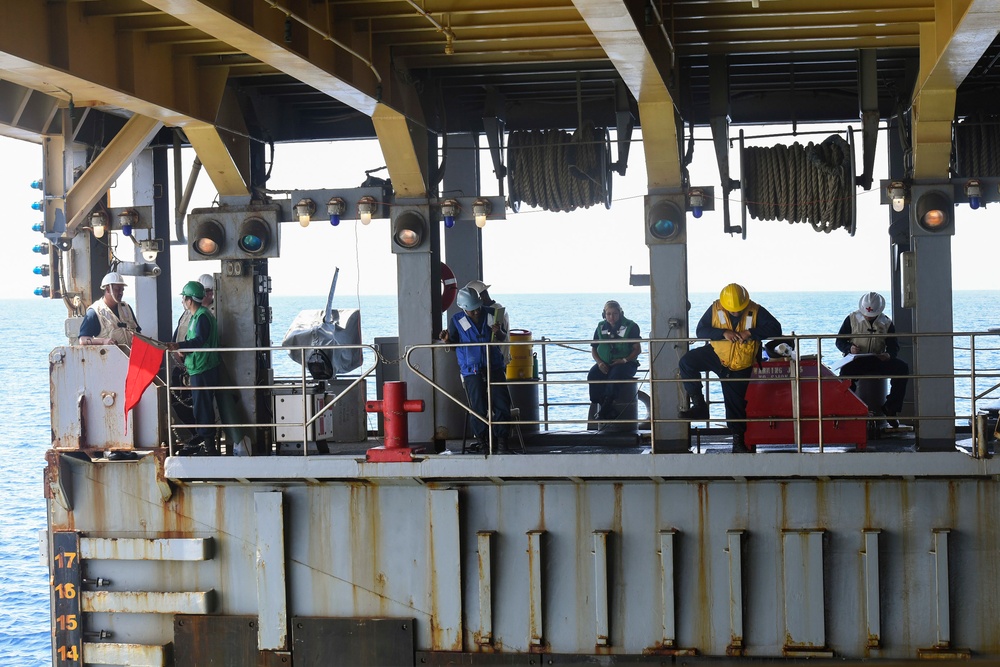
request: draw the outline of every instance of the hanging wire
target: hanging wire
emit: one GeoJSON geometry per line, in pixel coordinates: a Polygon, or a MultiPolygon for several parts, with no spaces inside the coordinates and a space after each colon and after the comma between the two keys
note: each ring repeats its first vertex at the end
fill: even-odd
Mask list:
{"type": "Polygon", "coordinates": [[[792,146],[778,145],[771,147],[745,147],[742,154],[743,172],[741,181],[748,213],[757,220],[784,220],[790,223],[810,223],[816,231],[828,232],[842,227],[850,232],[854,197],[851,185],[851,154],[848,142],[838,135],[832,135],[820,144],[809,143],[806,147],[796,142],[792,146]]]}
{"type": "Polygon", "coordinates": [[[595,129],[592,123],[586,122],[572,134],[561,130],[511,131],[508,138],[508,162],[510,191],[509,196],[514,207],[523,202],[531,206],[550,211],[572,211],[608,201],[610,184],[607,172],[608,161],[606,131],[595,129]]]}

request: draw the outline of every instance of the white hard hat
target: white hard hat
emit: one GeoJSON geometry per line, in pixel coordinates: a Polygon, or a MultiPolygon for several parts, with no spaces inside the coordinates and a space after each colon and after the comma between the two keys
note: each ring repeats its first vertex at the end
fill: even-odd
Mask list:
{"type": "Polygon", "coordinates": [[[482,302],[478,292],[472,288],[467,286],[459,290],[457,296],[457,305],[462,309],[468,311],[473,311],[481,307],[482,302]]]}
{"type": "Polygon", "coordinates": [[[125,281],[119,273],[115,272],[110,272],[103,277],[100,287],[104,289],[110,285],[119,284],[124,285],[125,281]]]}
{"type": "Polygon", "coordinates": [[[215,290],[215,280],[213,275],[207,273],[202,275],[198,278],[198,282],[200,282],[206,290],[215,290]]]}
{"type": "Polygon", "coordinates": [[[472,280],[467,283],[465,287],[474,289],[477,293],[481,294],[485,291],[489,289],[490,285],[485,284],[483,281],[476,279],[478,280],[472,280]]]}
{"type": "Polygon", "coordinates": [[[882,313],[885,307],[885,300],[878,292],[870,292],[863,295],[859,302],[859,310],[861,314],[867,317],[876,317],[882,313]]]}

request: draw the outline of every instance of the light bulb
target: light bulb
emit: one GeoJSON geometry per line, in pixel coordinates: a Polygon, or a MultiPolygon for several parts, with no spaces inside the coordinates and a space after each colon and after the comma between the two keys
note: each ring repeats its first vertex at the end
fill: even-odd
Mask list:
{"type": "Polygon", "coordinates": [[[303,198],[295,205],[294,210],[298,218],[299,223],[302,228],[308,227],[311,221],[311,216],[316,210],[315,202],[309,198],[303,198]]]}
{"type": "Polygon", "coordinates": [[[153,262],[156,260],[158,253],[155,249],[147,249],[142,251],[142,256],[145,261],[149,262],[153,262]]]}
{"type": "Polygon", "coordinates": [[[341,215],[346,211],[346,203],[341,197],[332,197],[327,204],[327,210],[331,226],[339,226],[341,219],[341,215]]]}
{"type": "Polygon", "coordinates": [[[480,198],[473,201],[473,212],[476,226],[480,228],[485,228],[487,217],[491,211],[491,206],[488,200],[480,198]]]}
{"type": "Polygon", "coordinates": [[[360,221],[364,225],[370,224],[374,212],[375,212],[377,204],[376,200],[370,196],[363,196],[358,202],[357,207],[360,221]]]}
{"type": "Polygon", "coordinates": [[[699,189],[691,189],[688,194],[688,199],[689,207],[694,218],[698,219],[702,217],[704,208],[704,193],[699,189]]]}
{"type": "Polygon", "coordinates": [[[969,180],[965,186],[965,190],[971,210],[976,210],[981,206],[982,200],[980,182],[977,180],[969,180]]]}
{"type": "Polygon", "coordinates": [[[887,191],[888,195],[891,200],[893,210],[897,212],[902,212],[906,205],[907,197],[906,187],[903,182],[896,181],[889,184],[887,191]]]}
{"type": "Polygon", "coordinates": [[[455,219],[453,215],[445,215],[444,218],[444,223],[446,228],[452,228],[455,224],[455,219]]]}
{"type": "Polygon", "coordinates": [[[103,238],[105,234],[106,228],[104,224],[93,224],[92,227],[93,235],[97,238],[103,238]]]}
{"type": "Polygon", "coordinates": [[[366,225],[370,224],[371,220],[372,220],[372,216],[371,212],[367,211],[362,211],[360,218],[362,224],[366,225]]]}

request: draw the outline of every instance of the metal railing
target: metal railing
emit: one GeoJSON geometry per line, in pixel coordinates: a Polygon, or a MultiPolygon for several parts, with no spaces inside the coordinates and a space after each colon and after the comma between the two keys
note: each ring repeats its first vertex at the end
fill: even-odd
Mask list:
{"type": "MultiPolygon", "coordinates": [[[[702,436],[723,434],[725,422],[792,423],[794,448],[799,451],[815,446],[821,452],[831,443],[825,441],[824,424],[848,420],[869,421],[882,415],[827,415],[824,406],[834,382],[868,379],[869,375],[822,375],[823,364],[841,359],[833,344],[838,335],[788,335],[781,339],[794,341],[799,363],[787,363],[787,376],[753,378],[754,383],[784,383],[792,394],[788,413],[755,418],[731,419],[721,414],[719,397],[723,383],[748,380],[710,377],[700,380],[706,384],[710,413],[708,419],[691,419],[669,414],[657,405],[657,400],[686,408],[686,396],[679,377],[653,377],[650,369],[656,367],[657,354],[676,354],[678,359],[688,348],[706,342],[696,338],[617,340],[621,343],[637,342],[642,346],[641,367],[633,379],[597,381],[602,384],[632,384],[651,398],[646,413],[633,416],[595,420],[592,414],[580,415],[579,408],[590,405],[586,375],[593,362],[590,351],[593,340],[556,340],[506,341],[486,346],[539,346],[538,378],[511,380],[492,384],[510,387],[539,385],[541,417],[532,419],[523,409],[519,419],[492,419],[492,393],[487,391],[487,415],[479,415],[468,407],[466,397],[454,395],[436,378],[423,372],[411,359],[416,350],[480,346],[484,344],[433,343],[408,347],[404,359],[410,372],[457,409],[484,424],[490,434],[489,451],[493,451],[492,427],[537,425],[540,430],[580,429],[581,425],[655,430],[662,425],[688,425],[697,441],[702,436]],[[805,414],[802,403],[806,391],[815,391],[816,414],[805,414]],[[805,442],[803,428],[816,427],[816,442],[805,442]],[[806,361],[816,360],[816,373],[802,373],[806,361]],[[664,392],[664,385],[674,385],[677,395],[676,403],[664,392]]],[[[944,349],[952,349],[951,373],[913,373],[886,377],[920,381],[945,380],[951,381],[956,404],[938,414],[905,412],[897,417],[918,427],[923,422],[946,420],[956,424],[967,420],[977,455],[986,455],[989,436],[982,413],[984,402],[1000,400],[1000,343],[996,332],[971,332],[948,334],[893,334],[899,340],[950,339],[944,349]]],[[[300,423],[251,420],[212,424],[178,423],[171,412],[168,418],[170,454],[176,453],[175,432],[194,431],[200,427],[253,429],[268,428],[301,428],[303,456],[309,453],[310,429],[384,362],[373,345],[316,347],[214,348],[198,351],[215,351],[225,355],[296,350],[303,356],[311,349],[367,349],[374,358],[323,406],[312,412],[308,405],[315,380],[308,378],[306,366],[301,363],[299,377],[280,385],[283,389],[294,388],[302,402],[300,423]]],[[[229,384],[200,388],[171,386],[168,371],[166,392],[212,390],[220,392],[275,390],[276,384],[241,385],[229,384]]]]}
{"type": "MultiPolygon", "coordinates": [[[[706,419],[691,419],[658,415],[656,386],[665,383],[677,385],[679,406],[686,407],[686,396],[681,386],[682,378],[652,378],[648,370],[631,379],[597,381],[601,383],[633,384],[649,387],[648,395],[652,398],[648,417],[607,420],[612,424],[652,424],[711,424],[765,422],[772,424],[786,422],[793,424],[795,449],[800,452],[813,444],[822,452],[830,443],[824,442],[824,423],[849,420],[869,422],[884,420],[884,415],[875,412],[864,415],[828,415],[824,413],[824,396],[832,387],[829,382],[867,380],[876,377],[887,380],[900,379],[921,381],[939,379],[953,382],[955,404],[970,403],[969,413],[956,409],[937,414],[915,414],[911,411],[897,417],[911,424],[935,421],[967,422],[974,439],[974,454],[985,455],[989,436],[982,424],[981,407],[984,401],[1000,401],[1000,347],[981,344],[982,339],[997,340],[997,332],[963,332],[959,333],[925,333],[864,334],[866,338],[891,338],[913,340],[950,338],[954,357],[950,373],[911,373],[904,375],[823,375],[824,364],[840,360],[843,355],[835,346],[836,339],[845,337],[835,334],[783,335],[780,340],[793,342],[799,363],[788,363],[789,377],[718,378],[713,376],[701,380],[707,384],[709,405],[718,406],[722,384],[729,382],[781,383],[791,384],[790,414],[755,418],[736,419],[718,415],[716,410],[706,419]],[[816,415],[804,415],[801,403],[804,389],[811,390],[810,382],[815,384],[816,415]],[[811,423],[817,427],[816,443],[803,443],[803,426],[811,423]],[[817,373],[802,375],[802,363],[815,360],[817,373]],[[963,339],[968,341],[967,345],[955,344],[963,339]],[[824,354],[824,343],[830,352],[824,354]]],[[[588,402],[558,400],[563,387],[583,385],[580,395],[586,396],[589,381],[561,379],[573,375],[586,375],[586,370],[549,369],[547,350],[552,346],[586,353],[585,365],[589,369],[591,340],[553,340],[543,338],[531,341],[507,341],[503,346],[541,346],[538,378],[534,380],[507,380],[506,385],[538,384],[543,395],[539,406],[544,413],[539,420],[497,420],[473,413],[453,395],[447,397],[488,426],[520,424],[531,424],[548,429],[594,423],[591,417],[562,417],[566,409],[590,404],[588,402]],[[554,401],[552,388],[558,390],[554,401]]],[[[667,350],[676,349],[679,357],[688,347],[708,342],[697,338],[617,340],[621,343],[639,342],[643,347],[643,357],[650,360],[667,350]]],[[[437,389],[439,385],[410,365],[410,370],[437,389]]],[[[436,345],[412,346],[411,351],[436,345]]]]}
{"type": "MultiPolygon", "coordinates": [[[[174,435],[176,431],[195,431],[206,428],[226,430],[272,428],[302,428],[302,455],[308,454],[310,428],[315,429],[319,420],[364,381],[375,372],[379,364],[380,356],[374,345],[360,344],[354,345],[320,346],[294,346],[199,348],[195,352],[217,352],[223,355],[223,367],[226,357],[235,353],[286,352],[297,351],[303,361],[299,378],[294,382],[289,381],[278,384],[258,384],[252,385],[222,384],[214,386],[198,387],[185,386],[181,387],[171,386],[171,366],[179,364],[171,358],[173,352],[166,352],[166,388],[169,401],[173,401],[172,392],[194,392],[198,391],[233,392],[252,390],[298,389],[302,403],[301,408],[302,422],[286,421],[280,424],[274,421],[252,421],[228,422],[221,420],[212,424],[194,423],[179,423],[175,421],[173,405],[168,408],[168,445],[170,455],[175,455],[177,443],[174,435]],[[374,356],[374,362],[358,374],[349,376],[349,384],[334,395],[318,409],[314,411],[310,409],[309,402],[317,381],[307,377],[306,353],[316,350],[339,350],[352,349],[369,350],[374,356]]],[[[231,449],[239,443],[227,441],[231,449]]],[[[268,450],[275,443],[267,443],[268,450]]]]}

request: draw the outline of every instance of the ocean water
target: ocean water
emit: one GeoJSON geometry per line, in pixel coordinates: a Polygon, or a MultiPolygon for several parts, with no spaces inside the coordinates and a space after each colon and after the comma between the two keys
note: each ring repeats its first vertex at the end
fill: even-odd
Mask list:
{"type": "MultiPolygon", "coordinates": [[[[0,300],[4,315],[0,328],[5,353],[0,356],[0,496],[0,643],[0,667],[19,667],[50,664],[47,569],[39,560],[38,537],[46,524],[42,479],[45,452],[50,439],[49,410],[48,352],[66,341],[64,330],[65,309],[60,302],[37,300],[0,300]]],[[[508,309],[512,328],[531,330],[534,339],[583,340],[591,338],[606,299],[617,298],[627,316],[639,324],[643,336],[648,336],[651,321],[648,294],[645,290],[616,295],[590,294],[554,295],[506,295],[498,290],[493,296],[508,309]]],[[[781,321],[785,333],[830,334],[837,332],[845,316],[857,306],[858,294],[851,292],[799,293],[754,293],[753,297],[781,321]]],[[[337,296],[334,307],[361,309],[364,342],[396,333],[396,305],[394,296],[337,296]]],[[[983,331],[1000,324],[1000,316],[993,307],[1000,296],[998,291],[956,292],[954,303],[955,331],[963,332],[983,331]]],[[[324,308],[325,297],[276,297],[272,299],[272,341],[278,345],[295,316],[302,310],[324,308]]],[[[591,355],[585,344],[547,352],[549,370],[589,369],[591,355]]],[[[977,363],[1000,368],[1000,351],[981,348],[1000,348],[1000,342],[990,345],[991,338],[977,339],[977,363]]],[[[691,312],[675,314],[691,321],[691,331],[715,295],[691,294],[691,312]]],[[[298,376],[298,366],[284,355],[275,355],[275,375],[298,376]]],[[[574,387],[554,396],[569,401],[581,399],[582,388],[574,387]]],[[[956,366],[969,368],[969,351],[956,349],[956,366]]],[[[967,397],[955,401],[958,412],[970,412],[967,397]]],[[[958,395],[970,395],[969,382],[959,385],[958,395]]],[[[976,388],[980,392],[997,380],[989,379],[976,388]]],[[[824,343],[824,353],[833,352],[832,343],[824,343]]],[[[807,343],[802,352],[814,352],[807,343]]]]}

